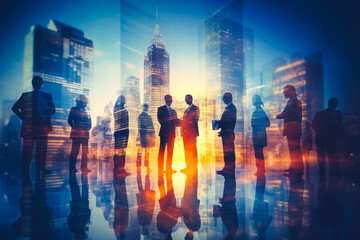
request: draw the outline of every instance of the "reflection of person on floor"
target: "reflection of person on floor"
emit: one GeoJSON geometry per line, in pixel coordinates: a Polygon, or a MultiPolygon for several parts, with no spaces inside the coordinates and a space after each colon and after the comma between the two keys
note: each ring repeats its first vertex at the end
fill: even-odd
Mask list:
{"type": "Polygon", "coordinates": [[[235,169],[235,147],[234,143],[235,139],[235,135],[234,128],[235,130],[237,110],[235,106],[232,102],[232,94],[227,92],[223,96],[222,101],[227,105],[221,117],[220,121],[217,121],[218,126],[221,130],[219,133],[219,135],[222,139],[224,159],[225,167],[221,170],[216,172],[223,175],[228,174],[233,174],[235,169]]]}
{"type": "Polygon", "coordinates": [[[20,206],[20,213],[21,215],[12,226],[15,232],[19,234],[24,237],[28,237],[32,239],[45,239],[49,238],[52,233],[54,227],[54,223],[51,219],[53,209],[48,206],[46,202],[46,185],[45,176],[37,172],[36,176],[35,185],[35,193],[33,190],[32,184],[30,178],[30,171],[22,171],[22,195],[19,200],[20,206]]]}
{"type": "Polygon", "coordinates": [[[144,166],[147,167],[147,171],[150,172],[151,170],[149,167],[149,165],[150,149],[155,146],[155,132],[152,119],[150,115],[146,112],[148,112],[148,104],[143,104],[143,112],[139,115],[138,120],[138,137],[137,142],[139,142],[138,150],[137,155],[137,163],[136,161],[137,170],[140,171],[141,164],[142,160],[142,155],[143,151],[145,152],[144,161],[144,166]]]}
{"type": "Polygon", "coordinates": [[[316,134],[315,138],[315,142],[317,150],[317,154],[319,167],[319,174],[321,175],[325,174],[325,166],[326,164],[325,153],[327,154],[329,161],[329,168],[335,172],[339,171],[340,167],[337,154],[337,149],[336,145],[340,138],[342,134],[342,115],[340,111],[336,110],[336,108],[338,105],[338,100],[335,98],[331,98],[328,103],[328,108],[324,110],[317,113],[316,114],[312,122],[311,127],[315,130],[316,134]]]}
{"type": "Polygon", "coordinates": [[[266,182],[266,177],[264,176],[259,176],[257,177],[256,188],[255,197],[253,211],[253,219],[255,227],[258,233],[258,239],[260,240],[265,239],[265,234],[273,218],[273,217],[269,215],[269,207],[268,202],[264,202],[264,194],[266,182]]]}
{"type": "Polygon", "coordinates": [[[309,174],[309,167],[310,169],[309,162],[310,153],[313,149],[313,136],[312,131],[310,127],[310,122],[306,120],[305,125],[304,132],[302,138],[302,147],[305,163],[307,175],[309,174]]]}
{"type": "Polygon", "coordinates": [[[30,92],[23,93],[17,102],[13,105],[12,110],[22,121],[21,136],[23,139],[22,166],[23,169],[26,173],[30,167],[30,163],[32,159],[32,149],[35,142],[36,144],[36,155],[35,157],[36,169],[44,174],[48,174],[52,172],[44,167],[46,167],[46,159],[47,149],[48,135],[52,130],[51,116],[55,113],[55,108],[51,94],[43,92],[40,88],[41,88],[43,82],[42,78],[38,76],[33,76],[32,83],[34,90],[30,92]]]}
{"type": "Polygon", "coordinates": [[[287,223],[286,223],[290,233],[290,239],[298,239],[299,234],[301,231],[303,227],[303,221],[304,199],[304,181],[301,176],[291,176],[290,179],[290,185],[288,201],[288,219],[287,223]]]}
{"type": "Polygon", "coordinates": [[[167,190],[165,190],[164,175],[158,176],[158,183],[160,195],[159,203],[160,207],[160,210],[157,216],[157,230],[166,235],[164,239],[168,240],[172,239],[171,232],[172,234],[172,228],[177,224],[178,218],[181,214],[180,213],[180,209],[176,207],[176,200],[174,192],[172,178],[172,174],[166,173],[166,182],[167,190]]]}
{"type": "Polygon", "coordinates": [[[303,175],[303,166],[302,153],[300,144],[300,140],[302,133],[301,129],[302,115],[302,102],[297,99],[297,94],[294,86],[290,85],[286,85],[283,92],[284,96],[289,99],[283,112],[276,116],[277,119],[284,119],[283,136],[286,136],[288,144],[291,161],[290,168],[286,171],[290,172],[284,176],[299,175],[303,175]]]}
{"type": "Polygon", "coordinates": [[[185,96],[185,101],[189,106],[184,112],[183,119],[181,122],[181,135],[183,139],[185,156],[186,168],[181,171],[185,172],[193,166],[197,167],[198,162],[197,149],[197,145],[196,143],[198,135],[199,137],[198,123],[200,116],[200,112],[199,108],[193,104],[193,97],[189,94],[185,96]]]}
{"type": "Polygon", "coordinates": [[[148,227],[150,226],[152,219],[154,210],[155,202],[155,191],[150,189],[150,173],[146,174],[145,179],[145,188],[143,188],[142,182],[142,178],[140,172],[138,172],[137,175],[137,181],[139,193],[137,195],[136,193],[138,210],[137,209],[138,219],[139,223],[142,229],[141,228],[141,233],[146,237],[149,233],[148,227]]]}
{"type": "Polygon", "coordinates": [[[315,214],[320,224],[331,230],[333,236],[327,236],[327,238],[336,240],[341,239],[340,229],[344,227],[345,223],[345,218],[344,207],[338,197],[338,191],[337,193],[340,178],[339,173],[333,170],[332,170],[329,176],[329,183],[327,188],[325,174],[320,175],[318,186],[318,194],[317,198],[318,200],[317,207],[315,210],[315,214]]]}
{"type": "Polygon", "coordinates": [[[88,173],[92,171],[87,168],[88,154],[88,149],[89,131],[91,128],[91,116],[87,113],[85,109],[88,103],[88,98],[84,95],[80,95],[76,100],[76,107],[71,108],[68,119],[68,123],[71,128],[70,138],[72,139],[72,146],[69,165],[70,172],[77,172],[76,167],[76,161],[80,150],[80,146],[82,146],[81,169],[82,173],[88,173]]]}
{"type": "Polygon", "coordinates": [[[81,175],[81,185],[82,190],[80,195],[80,190],[78,182],[76,176],[75,172],[71,172],[69,176],[69,181],[72,199],[69,204],[70,204],[70,209],[71,211],[68,217],[68,224],[70,231],[74,233],[74,239],[86,239],[86,235],[85,228],[90,219],[91,211],[89,208],[88,189],[89,188],[88,183],[88,178],[86,174],[81,175]]]}
{"type": "Polygon", "coordinates": [[[224,184],[223,197],[218,200],[222,206],[214,205],[214,211],[213,216],[216,217],[220,216],[225,226],[228,231],[227,236],[226,234],[225,239],[233,239],[238,231],[238,220],[235,195],[236,193],[236,182],[234,173],[229,175],[225,175],[225,180],[224,184]]]}
{"type": "Polygon", "coordinates": [[[128,142],[129,132],[129,117],[128,112],[125,108],[126,101],[125,97],[121,95],[117,100],[114,107],[114,120],[115,118],[114,125],[115,150],[114,157],[114,174],[127,176],[131,174],[125,171],[126,150],[128,142]]]}
{"type": "Polygon", "coordinates": [[[252,115],[251,121],[251,125],[253,130],[252,133],[252,137],[254,150],[256,161],[257,172],[255,174],[256,176],[265,175],[265,166],[264,159],[263,148],[267,146],[267,142],[266,127],[270,126],[270,122],[268,117],[262,108],[263,104],[260,95],[254,95],[252,99],[253,100],[253,104],[256,108],[252,115]]]}
{"type": "Polygon", "coordinates": [[[191,169],[189,168],[187,169],[186,176],[185,188],[181,208],[183,220],[185,224],[189,230],[185,237],[186,240],[189,240],[194,238],[193,232],[199,230],[201,225],[201,220],[199,212],[200,201],[197,196],[198,188],[198,172],[197,167],[195,164],[191,169]]]}
{"type": "Polygon", "coordinates": [[[114,217],[113,228],[115,235],[117,239],[125,239],[125,230],[127,229],[129,220],[129,206],[128,202],[126,185],[125,180],[126,177],[122,176],[114,175],[114,187],[115,191],[114,210],[114,217]]]}
{"type": "Polygon", "coordinates": [[[176,111],[170,107],[172,103],[172,96],[167,94],[164,98],[166,104],[158,108],[157,117],[160,124],[161,125],[159,133],[160,138],[160,142],[158,160],[158,174],[160,175],[164,173],[164,160],[165,148],[167,149],[166,168],[166,172],[170,174],[176,172],[172,168],[172,162],[174,145],[175,135],[176,137],[175,131],[177,126],[179,122],[176,111]]]}

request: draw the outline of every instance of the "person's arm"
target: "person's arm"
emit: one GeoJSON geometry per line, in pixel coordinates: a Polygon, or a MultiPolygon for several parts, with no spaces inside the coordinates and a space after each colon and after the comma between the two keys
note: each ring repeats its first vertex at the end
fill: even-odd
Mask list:
{"type": "Polygon", "coordinates": [[[15,103],[12,108],[12,110],[21,120],[23,119],[22,112],[21,113],[20,109],[22,105],[23,99],[23,95],[21,95],[21,96],[15,103]]]}
{"type": "Polygon", "coordinates": [[[200,112],[199,107],[196,107],[192,113],[192,115],[191,115],[194,121],[197,122],[199,121],[200,116],[200,112]]]}
{"type": "Polygon", "coordinates": [[[89,114],[87,115],[88,119],[87,126],[87,130],[90,130],[92,126],[91,116],[89,114]]]}
{"type": "Polygon", "coordinates": [[[68,118],[68,124],[71,125],[69,126],[73,128],[74,124],[74,112],[71,108],[68,118]]]}
{"type": "Polygon", "coordinates": [[[278,119],[285,119],[287,117],[288,113],[288,106],[286,106],[282,113],[279,114],[275,117],[278,119]]]}
{"type": "Polygon", "coordinates": [[[161,125],[165,123],[164,118],[164,110],[163,112],[161,106],[159,109],[158,107],[157,116],[158,120],[161,125]]]}
{"type": "Polygon", "coordinates": [[[264,120],[265,126],[265,127],[269,127],[270,125],[270,121],[266,113],[264,111],[264,118],[265,122],[264,120]]]}
{"type": "Polygon", "coordinates": [[[49,94],[49,103],[48,101],[49,105],[48,106],[49,116],[52,116],[55,112],[55,108],[52,96],[53,95],[49,94]]]}

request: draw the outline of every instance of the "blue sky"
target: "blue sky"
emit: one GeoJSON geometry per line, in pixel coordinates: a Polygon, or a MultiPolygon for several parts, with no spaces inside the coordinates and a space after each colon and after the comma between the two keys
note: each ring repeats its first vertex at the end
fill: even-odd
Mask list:
{"type": "MultiPolygon", "coordinates": [[[[243,24],[255,30],[255,69],[261,70],[264,63],[276,57],[281,57],[288,59],[289,54],[298,51],[306,53],[316,50],[322,50],[324,59],[325,99],[334,96],[340,98],[340,105],[353,102],[359,85],[359,78],[357,57],[359,53],[359,4],[354,1],[349,1],[340,3],[330,0],[325,3],[318,1],[244,0],[243,7],[243,24]]],[[[123,70],[123,75],[137,75],[142,79],[142,58],[139,54],[138,66],[120,70],[120,38],[121,18],[120,13],[121,1],[46,1],[3,0],[0,4],[0,50],[2,58],[0,66],[0,99],[17,99],[23,90],[17,86],[22,83],[22,62],[24,46],[24,38],[33,24],[45,25],[53,18],[83,30],[86,37],[93,40],[95,48],[93,110],[96,115],[100,114],[105,104],[116,97],[116,91],[120,86],[120,74],[123,70]]],[[[203,0],[199,1],[131,0],[132,4],[155,16],[156,6],[158,6],[159,24],[170,55],[170,71],[171,91],[176,92],[175,97],[180,98],[187,93],[197,95],[201,87],[198,81],[199,70],[198,65],[198,27],[208,15],[223,5],[227,1],[203,0]]],[[[146,53],[146,48],[151,36],[139,40],[139,48],[141,53],[146,53]]]]}

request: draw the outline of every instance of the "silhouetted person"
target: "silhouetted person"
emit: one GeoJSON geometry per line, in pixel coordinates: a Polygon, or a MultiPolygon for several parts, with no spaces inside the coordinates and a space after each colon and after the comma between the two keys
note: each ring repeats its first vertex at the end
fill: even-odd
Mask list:
{"type": "Polygon", "coordinates": [[[331,98],[328,103],[328,109],[318,112],[315,116],[312,122],[311,127],[315,130],[316,134],[315,138],[315,142],[317,149],[317,154],[320,174],[325,174],[325,154],[326,152],[329,160],[329,169],[335,171],[339,171],[340,167],[337,154],[337,149],[336,145],[340,138],[342,133],[342,115],[340,111],[336,110],[338,103],[337,98],[331,98]]]}
{"type": "Polygon", "coordinates": [[[304,181],[301,176],[302,175],[291,175],[289,179],[290,181],[290,185],[288,201],[288,219],[286,224],[290,233],[290,238],[288,239],[297,239],[299,238],[299,234],[302,230],[303,228],[304,200],[304,181]]]}
{"type": "Polygon", "coordinates": [[[260,95],[254,95],[252,99],[253,103],[256,108],[252,115],[251,121],[251,125],[253,130],[252,133],[252,137],[254,150],[256,161],[257,172],[255,174],[256,176],[265,175],[265,166],[264,159],[263,148],[267,146],[267,140],[266,127],[270,126],[270,122],[268,117],[262,108],[263,104],[260,95]]]}
{"type": "Polygon", "coordinates": [[[46,167],[46,159],[48,135],[52,130],[51,116],[55,113],[55,108],[51,94],[43,92],[40,88],[41,88],[43,81],[40,76],[33,76],[32,83],[34,90],[30,92],[23,93],[17,102],[13,105],[12,110],[22,121],[21,136],[23,139],[22,166],[24,171],[30,168],[30,163],[32,159],[32,149],[35,142],[36,144],[36,153],[35,160],[37,171],[40,171],[44,174],[48,174],[52,172],[44,167],[46,167]]]}
{"type": "Polygon", "coordinates": [[[92,171],[87,168],[88,154],[88,149],[89,131],[91,128],[91,119],[90,115],[86,111],[86,107],[88,103],[88,99],[84,95],[80,95],[76,100],[76,107],[71,108],[68,119],[68,123],[72,129],[71,130],[70,137],[72,140],[72,148],[70,156],[69,166],[70,172],[77,172],[76,167],[76,161],[80,150],[80,146],[82,146],[81,169],[82,173],[87,173],[92,171]]]}
{"type": "Polygon", "coordinates": [[[45,176],[39,172],[36,173],[35,187],[35,191],[33,191],[33,187],[30,178],[30,173],[29,169],[26,171],[22,170],[22,182],[21,189],[22,195],[19,200],[20,210],[20,217],[13,223],[12,228],[19,234],[23,237],[28,237],[32,239],[48,239],[51,235],[53,231],[54,227],[54,222],[51,218],[53,213],[53,209],[47,205],[46,194],[46,183],[45,176]]]}
{"type": "Polygon", "coordinates": [[[302,148],[305,162],[306,170],[307,174],[309,174],[309,161],[310,153],[313,149],[313,137],[312,130],[310,126],[310,122],[306,120],[305,125],[305,126],[302,138],[302,148]]]}
{"type": "Polygon", "coordinates": [[[237,110],[235,106],[232,102],[232,94],[228,92],[223,95],[222,100],[226,106],[221,118],[220,121],[216,121],[218,126],[221,130],[218,135],[222,138],[223,151],[224,157],[225,167],[221,170],[217,171],[218,174],[232,174],[235,169],[235,147],[234,143],[235,139],[235,132],[234,132],[236,121],[237,110]]]}
{"type": "Polygon", "coordinates": [[[142,154],[143,150],[145,152],[144,161],[144,166],[147,167],[147,171],[150,172],[151,170],[149,167],[149,165],[150,149],[155,146],[155,132],[152,119],[150,115],[146,112],[148,112],[148,104],[143,104],[143,112],[139,115],[138,120],[138,141],[140,142],[140,146],[138,147],[137,160],[136,165],[139,172],[140,170],[142,159],[142,154]]]}
{"type": "Polygon", "coordinates": [[[291,162],[290,168],[288,169],[289,173],[284,176],[297,175],[303,175],[303,166],[302,153],[300,144],[300,140],[302,133],[301,127],[302,117],[302,102],[297,99],[297,94],[294,86],[290,85],[286,85],[283,92],[284,96],[289,99],[283,112],[276,116],[277,119],[284,119],[283,136],[287,137],[291,162]]]}
{"type": "Polygon", "coordinates": [[[185,101],[189,106],[184,112],[183,119],[181,122],[181,135],[183,138],[185,156],[186,168],[182,170],[183,172],[187,170],[192,166],[197,166],[198,162],[197,145],[196,143],[198,135],[199,137],[198,123],[200,116],[200,111],[198,107],[193,104],[193,97],[189,94],[185,96],[185,101]]]}
{"type": "Polygon", "coordinates": [[[137,183],[139,192],[136,196],[137,200],[137,207],[138,207],[137,211],[139,224],[141,227],[141,233],[146,237],[149,233],[149,229],[148,229],[152,221],[153,214],[155,205],[155,190],[150,189],[150,173],[146,174],[145,179],[145,188],[143,187],[142,182],[142,178],[140,172],[138,172],[137,175],[137,183]]]}
{"type": "Polygon", "coordinates": [[[88,190],[89,187],[88,182],[88,178],[86,174],[81,175],[81,186],[82,184],[81,195],[80,190],[78,182],[76,176],[75,171],[71,171],[69,175],[69,181],[72,199],[69,204],[70,206],[70,213],[67,219],[68,220],[68,224],[70,231],[74,233],[74,239],[86,239],[86,235],[85,228],[87,224],[90,220],[91,211],[89,207],[88,190]]]}
{"type": "Polygon", "coordinates": [[[329,176],[329,183],[327,188],[326,185],[326,181],[325,172],[320,174],[318,185],[318,192],[317,201],[318,199],[317,207],[315,210],[315,214],[320,224],[331,230],[332,236],[327,236],[326,239],[332,239],[336,240],[341,239],[340,229],[345,226],[345,209],[338,196],[338,188],[340,177],[338,172],[332,171],[329,176]]]}
{"type": "Polygon", "coordinates": [[[186,179],[184,193],[181,206],[181,209],[183,220],[189,231],[187,233],[184,240],[190,240],[194,238],[194,231],[199,231],[201,224],[201,220],[199,211],[200,201],[197,196],[198,190],[198,171],[197,166],[194,166],[186,171],[186,179]]]}
{"type": "Polygon", "coordinates": [[[171,173],[176,172],[172,168],[172,161],[174,144],[175,136],[175,129],[179,122],[176,111],[170,107],[172,103],[172,99],[171,95],[166,95],[164,98],[166,104],[158,108],[157,115],[158,120],[161,126],[159,133],[160,139],[160,143],[158,159],[158,174],[164,174],[164,160],[165,148],[167,149],[166,168],[166,172],[171,173]]]}
{"type": "Polygon", "coordinates": [[[223,197],[218,200],[222,206],[214,205],[214,211],[213,215],[216,217],[220,216],[228,232],[224,239],[233,239],[238,231],[238,224],[239,226],[238,220],[235,195],[236,193],[236,186],[235,174],[228,174],[224,176],[225,178],[223,194],[223,197]]]}
{"type": "Polygon", "coordinates": [[[127,229],[129,221],[129,206],[128,202],[126,185],[125,180],[126,176],[124,175],[115,175],[114,173],[114,187],[115,191],[114,210],[114,216],[113,229],[117,240],[118,239],[125,239],[125,230],[127,229]]]}
{"type": "Polygon", "coordinates": [[[268,202],[264,201],[264,194],[266,182],[266,178],[263,174],[262,176],[257,176],[256,189],[255,193],[255,197],[253,209],[253,219],[255,227],[258,233],[258,239],[261,240],[265,239],[266,230],[267,230],[272,221],[273,217],[269,215],[269,206],[268,202]]]}
{"type": "Polygon", "coordinates": [[[126,150],[128,142],[129,132],[129,119],[128,112],[125,108],[126,101],[125,97],[121,95],[117,100],[114,107],[114,120],[115,118],[114,125],[115,148],[114,159],[114,174],[124,175],[126,176],[131,174],[125,171],[126,150]]]}
{"type": "Polygon", "coordinates": [[[160,209],[157,216],[157,230],[166,235],[164,239],[168,240],[172,239],[171,232],[172,234],[172,228],[177,224],[178,218],[180,215],[180,209],[176,207],[176,200],[174,192],[172,178],[172,174],[166,173],[166,182],[167,190],[165,190],[164,175],[158,175],[158,185],[159,189],[160,197],[159,201],[160,209]]]}

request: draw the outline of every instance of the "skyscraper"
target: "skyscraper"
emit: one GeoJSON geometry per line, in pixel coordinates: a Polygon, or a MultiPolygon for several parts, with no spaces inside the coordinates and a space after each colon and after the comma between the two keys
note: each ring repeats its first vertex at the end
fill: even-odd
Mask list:
{"type": "Polygon", "coordinates": [[[71,107],[74,106],[76,98],[80,94],[84,94],[89,100],[89,108],[91,98],[93,82],[93,42],[85,37],[83,31],[59,22],[55,20],[50,20],[47,28],[39,25],[32,26],[30,32],[25,39],[24,66],[24,90],[31,90],[31,80],[32,76],[37,75],[43,77],[43,87],[44,91],[51,93],[56,107],[56,112],[52,117],[53,126],[54,130],[50,133],[49,150],[49,154],[54,154],[64,143],[64,139],[69,139],[69,128],[67,122],[67,118],[71,107]]]}
{"type": "Polygon", "coordinates": [[[149,45],[147,49],[147,54],[144,61],[144,103],[149,104],[149,113],[152,117],[154,121],[155,127],[157,126],[157,121],[155,121],[157,113],[157,108],[164,104],[164,96],[169,93],[169,55],[166,51],[165,47],[165,43],[162,37],[160,32],[159,25],[156,23],[154,32],[149,45]]]}
{"type": "MultiPolygon", "coordinates": [[[[206,93],[209,99],[214,99],[216,103],[216,117],[220,118],[225,106],[222,102],[221,97],[226,92],[231,92],[233,96],[233,101],[238,111],[237,115],[235,148],[237,152],[237,158],[240,157],[240,152],[243,145],[244,136],[244,119],[243,108],[244,86],[244,77],[243,38],[242,11],[242,1],[236,0],[220,9],[206,19],[205,24],[205,71],[206,93]]],[[[217,152],[221,152],[221,143],[216,143],[217,152]]]]}

